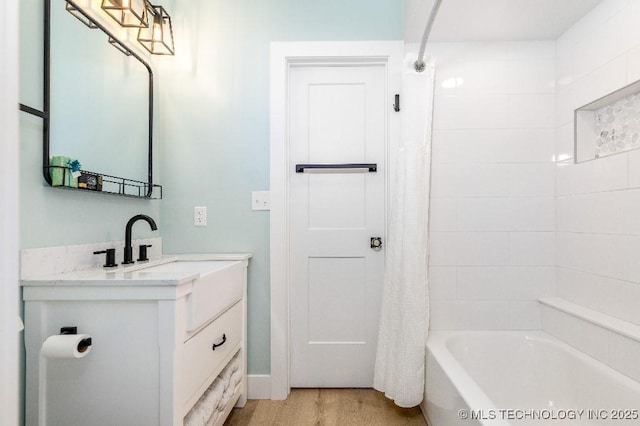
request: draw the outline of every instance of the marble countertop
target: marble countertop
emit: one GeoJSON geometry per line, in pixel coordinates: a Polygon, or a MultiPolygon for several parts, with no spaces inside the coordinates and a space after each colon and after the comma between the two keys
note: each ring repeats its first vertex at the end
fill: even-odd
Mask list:
{"type": "Polygon", "coordinates": [[[152,270],[155,266],[164,265],[173,262],[213,262],[220,263],[206,268],[213,270],[229,266],[238,261],[248,261],[253,255],[246,253],[204,253],[202,254],[186,254],[164,255],[157,259],[125,266],[120,265],[115,268],[108,268],[90,269],[53,274],[46,274],[28,279],[22,280],[22,286],[28,287],[33,286],[109,286],[134,285],[139,286],[175,286],[192,281],[198,278],[203,268],[177,268],[173,270],[169,268],[161,268],[157,271],[152,270]]]}

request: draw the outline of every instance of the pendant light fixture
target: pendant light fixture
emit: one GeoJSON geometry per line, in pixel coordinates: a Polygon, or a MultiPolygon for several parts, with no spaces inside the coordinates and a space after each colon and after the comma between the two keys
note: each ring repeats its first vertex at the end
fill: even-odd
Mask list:
{"type": "Polygon", "coordinates": [[[146,0],[102,0],[101,8],[123,27],[127,27],[142,28],[147,26],[148,24],[146,0]]]}
{"type": "Polygon", "coordinates": [[[150,53],[158,55],[174,55],[175,51],[171,19],[167,12],[162,6],[152,5],[147,2],[149,20],[148,25],[140,29],[138,33],[138,40],[150,53]]]}
{"type": "Polygon", "coordinates": [[[69,2],[67,2],[65,7],[66,11],[67,11],[79,20],[90,29],[94,29],[98,28],[96,24],[87,18],[83,11],[73,4],[69,2]]]}

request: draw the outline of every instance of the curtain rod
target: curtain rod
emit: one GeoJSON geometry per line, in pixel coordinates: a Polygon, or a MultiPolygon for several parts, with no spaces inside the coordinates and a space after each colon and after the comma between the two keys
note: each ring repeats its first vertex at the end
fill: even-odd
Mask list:
{"type": "Polygon", "coordinates": [[[439,8],[443,0],[435,0],[432,7],[429,17],[427,21],[421,43],[420,48],[418,55],[418,59],[414,62],[414,69],[418,72],[423,72],[426,66],[424,60],[424,55],[428,38],[432,28],[439,8]]]}

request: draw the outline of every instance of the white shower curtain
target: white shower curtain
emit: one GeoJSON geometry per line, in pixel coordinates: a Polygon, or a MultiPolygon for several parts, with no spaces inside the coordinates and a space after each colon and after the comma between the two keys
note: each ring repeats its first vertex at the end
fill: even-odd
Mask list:
{"type": "Polygon", "coordinates": [[[375,366],[374,388],[383,392],[400,407],[414,407],[423,400],[425,373],[425,356],[429,314],[427,277],[429,188],[433,99],[434,69],[429,63],[423,73],[417,73],[412,66],[415,54],[413,58],[406,61],[403,79],[402,114],[403,142],[396,155],[391,190],[391,215],[385,259],[384,287],[375,366]]]}

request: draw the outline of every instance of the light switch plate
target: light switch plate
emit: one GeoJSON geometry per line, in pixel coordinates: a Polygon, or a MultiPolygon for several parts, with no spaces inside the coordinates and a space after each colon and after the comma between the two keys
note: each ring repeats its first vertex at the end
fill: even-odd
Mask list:
{"type": "Polygon", "coordinates": [[[251,206],[252,210],[270,210],[270,191],[252,191],[252,202],[251,206]]]}

